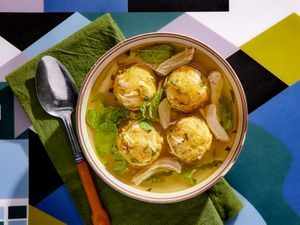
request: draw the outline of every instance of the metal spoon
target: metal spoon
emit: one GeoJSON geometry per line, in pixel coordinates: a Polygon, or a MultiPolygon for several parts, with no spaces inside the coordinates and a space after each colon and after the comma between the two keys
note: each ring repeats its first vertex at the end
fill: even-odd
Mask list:
{"type": "Polygon", "coordinates": [[[76,109],[77,95],[75,84],[67,69],[56,59],[50,56],[43,56],[39,62],[36,74],[35,84],[38,99],[43,109],[49,114],[62,119],[67,130],[74,155],[74,162],[76,163],[77,169],[79,174],[92,211],[92,220],[94,225],[108,225],[110,224],[108,216],[106,212],[102,207],[86,161],[85,161],[71,122],[71,113],[76,109]]]}

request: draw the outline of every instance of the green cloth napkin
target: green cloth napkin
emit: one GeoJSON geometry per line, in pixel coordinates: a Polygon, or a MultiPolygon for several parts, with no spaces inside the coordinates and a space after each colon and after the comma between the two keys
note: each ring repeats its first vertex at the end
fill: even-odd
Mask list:
{"type": "MultiPolygon", "coordinates": [[[[7,81],[17,98],[20,102],[37,132],[50,158],[69,191],[80,214],[85,224],[92,224],[90,216],[91,212],[73,160],[71,148],[68,142],[68,138],[63,123],[58,119],[51,116],[44,112],[39,103],[36,96],[34,82],[37,65],[38,60],[44,55],[50,55],[55,57],[65,65],[74,78],[77,87],[79,88],[89,70],[99,57],[116,44],[124,39],[124,36],[109,14],[105,14],[94,21],[82,29],[46,51],[22,66],[6,77],[7,81]]],[[[217,225],[237,214],[242,207],[242,204],[226,181],[222,179],[213,187],[208,191],[190,200],[174,204],[160,205],[141,202],[127,197],[117,192],[108,186],[93,172],[93,177],[101,198],[104,207],[108,210],[113,224],[118,225],[173,225],[177,224],[194,225],[217,225]]]]}

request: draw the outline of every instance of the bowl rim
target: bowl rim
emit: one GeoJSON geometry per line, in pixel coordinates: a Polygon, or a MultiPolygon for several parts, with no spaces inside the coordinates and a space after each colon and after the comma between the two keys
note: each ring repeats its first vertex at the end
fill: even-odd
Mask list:
{"type": "MultiPolygon", "coordinates": [[[[212,48],[206,44],[192,37],[181,34],[169,32],[153,32],[149,33],[145,33],[123,40],[110,49],[97,60],[88,73],[81,87],[78,95],[76,115],[76,131],[79,142],[85,156],[89,164],[96,173],[104,182],[117,191],[131,198],[146,202],[165,204],[178,202],[190,199],[204,192],[214,185],[218,180],[225,176],[225,175],[230,169],[236,161],[239,156],[245,140],[248,123],[248,113],[246,96],[240,81],[237,75],[225,58],[224,58],[212,48]],[[105,175],[105,173],[96,165],[91,156],[86,145],[82,131],[81,122],[82,107],[83,97],[87,91],[87,87],[92,77],[100,75],[96,73],[101,64],[107,60],[113,53],[127,45],[143,39],[147,39],[150,38],[169,38],[180,39],[194,44],[204,49],[214,56],[226,69],[229,73],[226,72],[226,76],[230,76],[234,81],[236,87],[241,101],[241,108],[242,114],[240,123],[242,123],[241,128],[241,134],[238,138],[237,144],[233,154],[225,167],[212,179],[205,185],[192,192],[168,198],[156,198],[137,194],[115,183],[105,175]]],[[[205,179],[209,179],[216,171],[210,175],[205,179]]],[[[191,187],[197,186],[203,182],[200,183],[191,187]]],[[[154,194],[160,195],[160,193],[156,193],[154,194]]],[[[106,169],[107,174],[109,173],[106,169]]],[[[184,190],[191,189],[188,188],[184,190]]],[[[133,189],[140,190],[135,188],[133,189]]],[[[88,90],[89,94],[90,90],[88,90]]],[[[229,156],[225,159],[229,158],[229,156]]]]}

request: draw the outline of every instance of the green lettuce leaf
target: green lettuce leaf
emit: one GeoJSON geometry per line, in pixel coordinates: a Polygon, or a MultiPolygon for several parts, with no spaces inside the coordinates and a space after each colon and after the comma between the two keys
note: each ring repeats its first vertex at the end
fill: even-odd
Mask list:
{"type": "Polygon", "coordinates": [[[127,109],[118,107],[119,108],[116,108],[112,109],[112,110],[108,116],[110,121],[111,120],[114,123],[118,123],[121,118],[129,115],[130,112],[127,109]]]}
{"type": "Polygon", "coordinates": [[[163,91],[163,90],[161,87],[157,92],[155,96],[151,99],[149,107],[149,117],[152,119],[156,119],[158,116],[158,107],[162,97],[163,91]]]}
{"type": "Polygon", "coordinates": [[[116,124],[109,120],[106,120],[104,123],[100,124],[95,135],[94,140],[95,147],[97,151],[98,154],[103,157],[110,153],[111,150],[115,143],[118,131],[117,128],[116,124]]]}
{"type": "Polygon", "coordinates": [[[227,104],[224,102],[220,100],[220,111],[221,119],[223,126],[225,130],[229,130],[232,129],[233,125],[232,120],[232,116],[231,107],[229,107],[229,104],[227,104]]]}
{"type": "Polygon", "coordinates": [[[210,162],[205,164],[200,165],[195,168],[200,169],[205,169],[212,168],[217,166],[221,163],[223,162],[220,160],[214,160],[210,162]]]}
{"type": "Polygon", "coordinates": [[[184,167],[179,175],[182,179],[191,184],[196,184],[197,182],[197,181],[194,177],[193,179],[193,175],[197,170],[196,168],[188,167],[184,167]]]}
{"type": "Polygon", "coordinates": [[[156,120],[158,117],[158,107],[162,97],[163,91],[163,90],[164,89],[160,88],[155,95],[151,100],[152,101],[145,101],[143,104],[140,108],[140,113],[136,115],[136,119],[139,121],[146,120],[156,120]]]}
{"type": "Polygon", "coordinates": [[[166,176],[170,176],[174,173],[171,171],[162,171],[157,173],[156,173],[151,176],[143,181],[142,184],[150,184],[159,183],[164,181],[164,177],[166,176]]]}
{"type": "Polygon", "coordinates": [[[104,107],[101,101],[97,100],[94,99],[95,97],[93,99],[91,102],[91,108],[87,110],[86,118],[88,125],[95,129],[97,129],[101,123],[105,122],[107,116],[114,108],[111,106],[104,107]]]}
{"type": "MultiPolygon", "coordinates": [[[[107,159],[106,157],[108,154],[112,154],[114,158],[115,162],[115,166],[114,171],[121,173],[124,173],[128,171],[128,165],[126,161],[116,149],[115,145],[118,132],[117,126],[122,119],[130,113],[128,109],[118,107],[116,108],[109,106],[105,107],[103,106],[97,110],[93,109],[88,110],[87,115],[87,121],[89,125],[97,130],[94,138],[94,142],[96,150],[101,159],[101,161],[105,163],[107,159]]],[[[103,95],[96,95],[92,101],[95,103],[101,99],[103,95]]]]}
{"type": "Polygon", "coordinates": [[[145,49],[142,49],[138,51],[138,55],[143,61],[147,63],[151,63],[155,64],[160,63],[166,60],[171,57],[174,51],[173,47],[169,44],[158,44],[145,49]]]}
{"type": "Polygon", "coordinates": [[[101,114],[97,112],[93,109],[89,109],[87,113],[87,120],[88,126],[89,124],[92,128],[97,129],[100,124],[101,116],[101,114]]]}
{"type": "Polygon", "coordinates": [[[220,160],[213,160],[213,161],[208,163],[197,166],[191,167],[184,166],[182,169],[181,173],[179,175],[181,178],[191,184],[196,184],[198,180],[193,177],[194,173],[200,170],[212,168],[218,166],[218,165],[223,162],[220,160]]]}
{"type": "Polygon", "coordinates": [[[129,166],[127,162],[122,155],[121,155],[116,146],[115,145],[112,149],[112,153],[114,157],[115,163],[113,171],[114,169],[114,171],[122,174],[127,172],[129,168],[128,168],[129,166]]]}

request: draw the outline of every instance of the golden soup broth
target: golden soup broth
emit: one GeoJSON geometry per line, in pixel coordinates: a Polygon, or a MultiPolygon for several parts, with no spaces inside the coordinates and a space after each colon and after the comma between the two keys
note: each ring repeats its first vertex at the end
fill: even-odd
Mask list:
{"type": "MultiPolygon", "coordinates": [[[[200,160],[197,160],[188,165],[200,165],[209,163],[215,160],[220,160],[223,162],[227,157],[235,139],[237,123],[237,108],[234,94],[231,86],[224,73],[217,65],[214,61],[201,52],[195,49],[195,53],[193,59],[189,64],[195,67],[206,75],[213,70],[217,70],[221,72],[223,76],[224,82],[221,98],[230,99],[232,102],[231,107],[233,128],[227,131],[227,133],[230,138],[230,142],[223,142],[216,140],[214,136],[210,150],[208,150],[200,160]]],[[[156,183],[146,182],[136,186],[134,184],[131,180],[134,175],[143,168],[129,167],[128,172],[121,174],[113,171],[114,159],[112,155],[109,155],[105,160],[106,161],[105,166],[109,172],[122,182],[139,189],[159,193],[163,193],[179,191],[190,187],[194,185],[187,182],[174,172],[169,176],[164,176],[162,181],[156,183]]],[[[98,77],[92,89],[89,99],[89,103],[91,103],[93,97],[100,92],[112,92],[114,81],[114,77],[118,72],[120,70],[124,68],[122,60],[128,61],[128,52],[127,52],[120,55],[107,66],[98,77]]],[[[151,122],[164,139],[163,148],[159,158],[166,156],[170,156],[170,148],[166,139],[166,131],[163,130],[159,122],[151,122]]],[[[193,177],[197,180],[196,184],[202,182],[221,166],[221,162],[219,165],[212,168],[201,169],[194,173],[193,177]]],[[[180,118],[190,116],[195,116],[199,118],[203,118],[199,110],[197,109],[191,113],[183,113],[172,109],[171,114],[171,121],[174,121],[180,118]]],[[[88,126],[88,132],[91,143],[94,143],[94,137],[96,130],[88,126]]],[[[177,43],[170,43],[178,52],[186,47],[177,43]]],[[[157,84],[165,77],[156,76],[157,84]]],[[[88,109],[98,106],[95,104],[90,104],[88,109]]],[[[145,48],[145,46],[138,46],[133,50],[141,48],[145,48]]],[[[102,163],[103,159],[97,154],[102,163]]],[[[180,161],[181,165],[186,165],[181,162],[180,161]]],[[[157,44],[159,43],[153,43],[150,45],[157,44]]],[[[119,126],[119,133],[121,129],[119,126]]],[[[94,145],[95,152],[96,150],[94,145]]]]}

